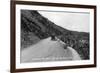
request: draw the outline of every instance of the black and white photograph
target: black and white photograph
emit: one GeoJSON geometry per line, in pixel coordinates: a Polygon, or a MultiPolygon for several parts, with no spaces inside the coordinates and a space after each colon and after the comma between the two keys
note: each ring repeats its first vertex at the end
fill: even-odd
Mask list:
{"type": "Polygon", "coordinates": [[[61,69],[81,68],[90,67],[95,67],[96,65],[96,6],[88,5],[67,4],[53,3],[33,2],[16,1],[14,2],[12,2],[11,15],[11,71],[19,72],[28,71],[35,71],[61,69]]]}
{"type": "Polygon", "coordinates": [[[90,56],[89,53],[90,46],[89,41],[89,24],[90,14],[87,12],[67,12],[53,11],[49,11],[27,10],[21,10],[21,25],[20,23],[21,29],[21,62],[35,62],[52,61],[63,61],[80,60],[88,60],[90,56]]]}

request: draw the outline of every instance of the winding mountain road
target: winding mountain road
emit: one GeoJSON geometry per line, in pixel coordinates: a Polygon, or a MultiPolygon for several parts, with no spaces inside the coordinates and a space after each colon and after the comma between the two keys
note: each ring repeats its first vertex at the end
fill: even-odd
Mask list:
{"type": "Polygon", "coordinates": [[[44,39],[39,42],[38,43],[31,46],[22,50],[21,53],[21,60],[22,64],[24,62],[37,62],[42,61],[40,62],[45,61],[55,61],[58,60],[56,61],[63,60],[81,60],[80,56],[79,55],[73,48],[69,47],[66,48],[68,49],[64,49],[64,47],[65,43],[59,40],[54,41],[52,40],[51,40],[50,36],[49,38],[44,39]]]}

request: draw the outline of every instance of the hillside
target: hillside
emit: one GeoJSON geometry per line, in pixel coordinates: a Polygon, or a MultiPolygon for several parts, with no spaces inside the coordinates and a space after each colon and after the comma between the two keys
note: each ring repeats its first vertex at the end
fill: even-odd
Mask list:
{"type": "Polygon", "coordinates": [[[65,29],[59,26],[52,22],[48,19],[44,17],[36,11],[32,10],[21,10],[21,48],[23,49],[28,47],[34,44],[35,44],[41,40],[42,40],[51,36],[52,35],[54,35],[60,39],[64,42],[69,46],[74,48],[80,55],[82,58],[83,59],[89,59],[89,33],[81,32],[73,31],[65,29]]]}

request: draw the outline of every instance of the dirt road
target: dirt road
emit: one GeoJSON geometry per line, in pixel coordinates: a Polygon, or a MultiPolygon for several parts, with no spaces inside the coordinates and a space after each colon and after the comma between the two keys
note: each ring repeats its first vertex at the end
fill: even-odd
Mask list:
{"type": "Polygon", "coordinates": [[[60,41],[52,41],[50,37],[49,38],[42,40],[36,44],[25,49],[21,51],[21,62],[32,62],[47,61],[52,61],[67,60],[81,60],[80,56],[79,55],[73,48],[69,47],[67,47],[67,49],[62,48],[64,47],[64,42],[60,41]]]}

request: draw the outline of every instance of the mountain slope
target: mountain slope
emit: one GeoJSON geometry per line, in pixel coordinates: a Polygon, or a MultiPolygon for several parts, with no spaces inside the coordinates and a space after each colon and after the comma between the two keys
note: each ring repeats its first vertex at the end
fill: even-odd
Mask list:
{"type": "Polygon", "coordinates": [[[89,59],[89,33],[81,32],[73,31],[65,29],[59,26],[52,22],[48,19],[44,17],[40,14],[39,15],[38,11],[32,10],[21,10],[21,49],[27,48],[28,47],[34,44],[35,44],[41,40],[42,40],[51,36],[52,35],[54,35],[64,42],[69,46],[74,48],[80,55],[82,58],[83,59],[89,59]]]}

